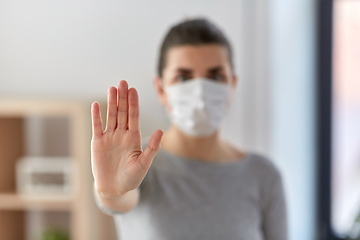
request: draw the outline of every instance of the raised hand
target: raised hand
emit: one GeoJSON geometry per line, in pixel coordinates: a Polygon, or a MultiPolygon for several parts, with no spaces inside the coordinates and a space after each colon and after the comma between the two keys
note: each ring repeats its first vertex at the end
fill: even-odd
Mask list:
{"type": "Polygon", "coordinates": [[[107,120],[105,132],[103,132],[102,122],[100,112],[100,107],[98,102],[93,102],[91,107],[92,119],[92,129],[93,133],[91,143],[91,154],[92,170],[95,181],[95,185],[97,190],[102,196],[107,197],[120,196],[138,187],[144,178],[151,165],[152,161],[160,147],[160,142],[164,132],[160,128],[154,132],[150,138],[146,149],[142,151],[141,143],[139,99],[137,91],[135,88],[128,89],[128,84],[125,80],[121,80],[118,85],[118,88],[114,87],[110,87],[108,91],[108,97],[107,120]]]}

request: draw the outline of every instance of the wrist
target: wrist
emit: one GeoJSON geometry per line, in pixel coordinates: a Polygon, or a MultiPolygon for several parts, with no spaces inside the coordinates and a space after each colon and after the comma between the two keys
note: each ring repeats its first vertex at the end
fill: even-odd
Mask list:
{"type": "Polygon", "coordinates": [[[98,187],[97,189],[96,184],[94,184],[94,188],[98,195],[103,198],[117,198],[125,195],[128,192],[120,192],[116,193],[110,192],[106,192],[98,190],[98,187]]]}

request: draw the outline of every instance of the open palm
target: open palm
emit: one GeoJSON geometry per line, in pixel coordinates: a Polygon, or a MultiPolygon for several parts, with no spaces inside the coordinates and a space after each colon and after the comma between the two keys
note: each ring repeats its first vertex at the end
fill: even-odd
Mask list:
{"type": "Polygon", "coordinates": [[[125,80],[121,80],[118,85],[118,88],[114,87],[110,87],[108,93],[108,98],[107,119],[106,128],[104,132],[100,112],[100,107],[98,103],[94,102],[91,107],[93,132],[91,144],[91,154],[92,170],[97,190],[104,196],[117,196],[125,193],[138,187],[144,178],[158,150],[163,133],[161,129],[156,130],[150,138],[146,150],[142,152],[141,141],[139,99],[137,91],[135,88],[128,89],[128,84],[125,80]]]}

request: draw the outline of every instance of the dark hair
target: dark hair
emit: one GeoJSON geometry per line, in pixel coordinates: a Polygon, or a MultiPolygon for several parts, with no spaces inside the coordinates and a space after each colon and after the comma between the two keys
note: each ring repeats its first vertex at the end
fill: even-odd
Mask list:
{"type": "Polygon", "coordinates": [[[183,45],[191,45],[214,44],[218,44],[226,48],[228,53],[229,59],[232,69],[234,69],[232,57],[232,50],[229,42],[221,30],[208,20],[203,18],[196,18],[198,19],[186,20],[172,27],[169,31],[165,37],[161,46],[159,59],[157,71],[159,76],[162,77],[162,72],[165,66],[166,60],[166,55],[169,49],[172,47],[183,45]]]}

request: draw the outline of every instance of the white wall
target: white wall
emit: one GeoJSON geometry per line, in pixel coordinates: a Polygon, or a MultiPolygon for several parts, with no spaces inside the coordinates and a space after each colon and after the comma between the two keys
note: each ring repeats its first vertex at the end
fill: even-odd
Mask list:
{"type": "Polygon", "coordinates": [[[141,1],[50,1],[36,0],[32,1],[8,0],[1,0],[0,8],[0,95],[83,98],[97,100],[106,97],[108,87],[115,85],[123,78],[139,90],[141,109],[143,135],[151,134],[155,129],[167,126],[168,120],[155,95],[152,84],[152,79],[155,74],[157,60],[160,43],[170,26],[188,16],[206,16],[222,27],[234,45],[235,59],[239,59],[240,33],[240,0],[212,1],[167,1],[163,0],[141,1]]]}
{"type": "Polygon", "coordinates": [[[155,73],[160,42],[170,26],[188,16],[205,16],[220,26],[229,38],[234,48],[236,72],[239,74],[240,82],[231,112],[223,122],[222,135],[239,147],[258,151],[268,155],[276,162],[283,174],[288,203],[291,240],[313,240],[314,230],[314,165],[313,131],[314,35],[314,18],[315,0],[276,0],[272,1],[260,0],[253,1],[249,0],[176,0],[172,1],[162,0],[83,1],[79,0],[48,1],[42,0],[25,1],[17,0],[0,0],[0,96],[43,97],[86,99],[93,101],[105,99],[108,87],[117,84],[119,80],[125,79],[139,91],[140,98],[142,135],[147,136],[159,128],[165,129],[169,122],[155,95],[152,84],[152,79],[155,73]]]}

